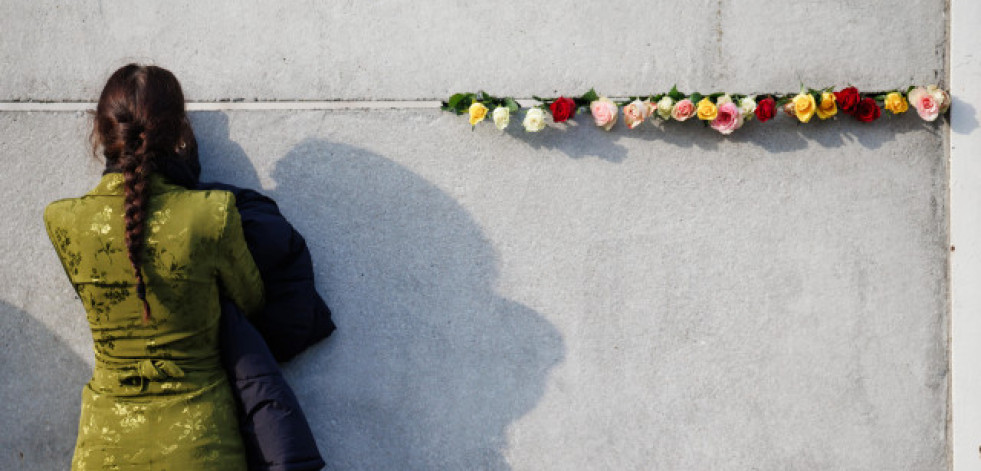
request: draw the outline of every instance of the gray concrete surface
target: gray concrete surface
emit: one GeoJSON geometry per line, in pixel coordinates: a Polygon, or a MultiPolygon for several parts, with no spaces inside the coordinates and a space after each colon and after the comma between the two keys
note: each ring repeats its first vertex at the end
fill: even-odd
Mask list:
{"type": "MultiPolygon", "coordinates": [[[[649,127],[605,133],[591,126],[559,126],[537,135],[498,132],[488,125],[471,132],[464,119],[434,111],[235,112],[194,113],[193,120],[203,147],[206,177],[264,188],[309,239],[322,292],[335,311],[339,332],[286,367],[332,469],[884,469],[946,469],[946,171],[943,128],[903,118],[866,126],[830,122],[802,129],[785,119],[765,127],[750,125],[728,140],[698,125],[671,132],[649,127]]],[[[0,229],[4,328],[0,355],[8,379],[0,388],[3,423],[39,423],[31,428],[7,427],[1,441],[0,469],[55,469],[67,462],[74,436],[78,392],[91,360],[89,334],[41,227],[40,214],[46,201],[86,191],[98,178],[99,164],[84,153],[86,117],[73,113],[0,113],[2,171],[0,209],[8,220],[0,229]]]]}
{"type": "Polygon", "coordinates": [[[591,85],[609,96],[643,94],[669,89],[675,82],[684,90],[714,91],[723,88],[744,92],[795,91],[802,80],[816,88],[851,83],[866,90],[936,82],[943,77],[945,0],[848,0],[796,1],[702,0],[643,2],[526,1],[488,2],[430,1],[297,1],[213,2],[177,1],[137,5],[121,0],[5,0],[0,3],[0,71],[0,100],[93,100],[110,72],[129,60],[152,61],[173,69],[185,84],[191,99],[444,99],[454,92],[483,90],[523,97],[585,92],[591,85]]]}

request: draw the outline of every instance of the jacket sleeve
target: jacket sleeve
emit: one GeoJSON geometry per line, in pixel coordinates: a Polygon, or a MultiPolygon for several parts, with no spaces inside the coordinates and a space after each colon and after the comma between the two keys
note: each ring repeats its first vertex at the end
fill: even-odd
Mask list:
{"type": "Polygon", "coordinates": [[[258,269],[245,240],[240,216],[235,203],[235,198],[232,193],[228,193],[228,198],[223,225],[217,245],[217,258],[216,262],[217,274],[225,295],[229,297],[249,318],[254,318],[262,308],[264,303],[264,285],[258,269]]]}

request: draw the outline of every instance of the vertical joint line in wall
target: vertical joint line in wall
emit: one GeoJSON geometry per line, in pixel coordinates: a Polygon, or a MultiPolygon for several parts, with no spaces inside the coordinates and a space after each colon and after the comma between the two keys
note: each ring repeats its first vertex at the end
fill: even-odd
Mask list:
{"type": "MultiPolygon", "coordinates": [[[[944,248],[946,252],[946,304],[945,308],[947,315],[946,329],[947,339],[946,358],[948,367],[947,372],[947,399],[945,432],[947,459],[947,463],[952,466],[954,462],[953,425],[953,356],[952,352],[953,338],[953,299],[952,295],[953,277],[951,258],[955,249],[953,245],[952,226],[952,178],[951,125],[948,121],[944,134],[946,161],[946,243],[944,248]]],[[[941,87],[951,91],[951,0],[944,0],[944,18],[945,28],[942,66],[944,70],[941,87]]]]}
{"type": "Polygon", "coordinates": [[[727,0],[717,0],[716,4],[715,21],[715,41],[713,69],[713,78],[715,88],[724,88],[724,80],[729,76],[728,67],[724,47],[724,35],[725,35],[723,18],[726,7],[727,0]]]}

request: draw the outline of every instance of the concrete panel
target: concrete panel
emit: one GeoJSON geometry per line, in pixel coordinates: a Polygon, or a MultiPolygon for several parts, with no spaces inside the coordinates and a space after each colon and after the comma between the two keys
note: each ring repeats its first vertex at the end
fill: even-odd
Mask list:
{"type": "MultiPolygon", "coordinates": [[[[481,126],[473,133],[459,116],[423,111],[241,112],[193,114],[209,177],[265,189],[306,236],[313,251],[320,288],[337,315],[337,335],[287,365],[287,373],[309,415],[330,469],[721,469],[947,469],[946,167],[944,127],[905,117],[865,126],[851,121],[797,126],[788,120],[748,125],[730,139],[697,125],[604,132],[588,124],[559,125],[536,135],[481,126]]],[[[85,153],[85,116],[73,113],[0,113],[0,210],[7,220],[0,228],[3,365],[8,381],[0,382],[1,423],[52,423],[51,428],[5,428],[1,469],[51,469],[67,463],[74,438],[72,415],[91,360],[89,333],[41,226],[41,210],[50,199],[81,194],[98,180],[99,166],[85,153]],[[22,380],[31,381],[33,396],[24,395],[22,380]]]]}
{"type": "Polygon", "coordinates": [[[945,0],[890,0],[760,1],[704,0],[645,2],[520,1],[492,2],[425,1],[254,1],[247,7],[236,1],[175,1],[136,6],[124,0],[6,0],[0,3],[0,100],[94,100],[110,71],[131,60],[153,62],[176,71],[192,100],[245,99],[444,99],[454,92],[484,90],[521,97],[583,93],[591,86],[608,95],[631,95],[667,90],[676,82],[683,90],[750,92],[796,91],[801,81],[816,87],[849,84],[873,90],[940,81],[945,60],[945,0]]]}

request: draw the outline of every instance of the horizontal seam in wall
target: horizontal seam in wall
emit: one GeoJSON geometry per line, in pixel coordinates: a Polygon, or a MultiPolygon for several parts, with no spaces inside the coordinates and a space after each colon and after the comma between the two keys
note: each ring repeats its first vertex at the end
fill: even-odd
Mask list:
{"type": "MultiPolygon", "coordinates": [[[[364,110],[387,109],[438,109],[442,107],[443,102],[435,100],[349,100],[345,101],[230,101],[205,102],[189,101],[186,105],[187,111],[211,111],[234,110],[259,111],[292,110],[364,110]]],[[[93,110],[96,104],[92,102],[74,102],[70,101],[52,102],[0,102],[0,112],[20,112],[49,111],[64,112],[93,110]]],[[[535,99],[515,99],[521,107],[531,107],[541,104],[535,99]]]]}
{"type": "MultiPolygon", "coordinates": [[[[219,102],[187,102],[187,111],[247,110],[343,110],[372,109],[439,109],[443,104],[439,101],[402,100],[402,101],[388,100],[384,101],[266,101],[244,102],[223,101],[219,102]]],[[[0,111],[84,111],[94,109],[96,104],[92,102],[0,102],[0,111]]]]}

